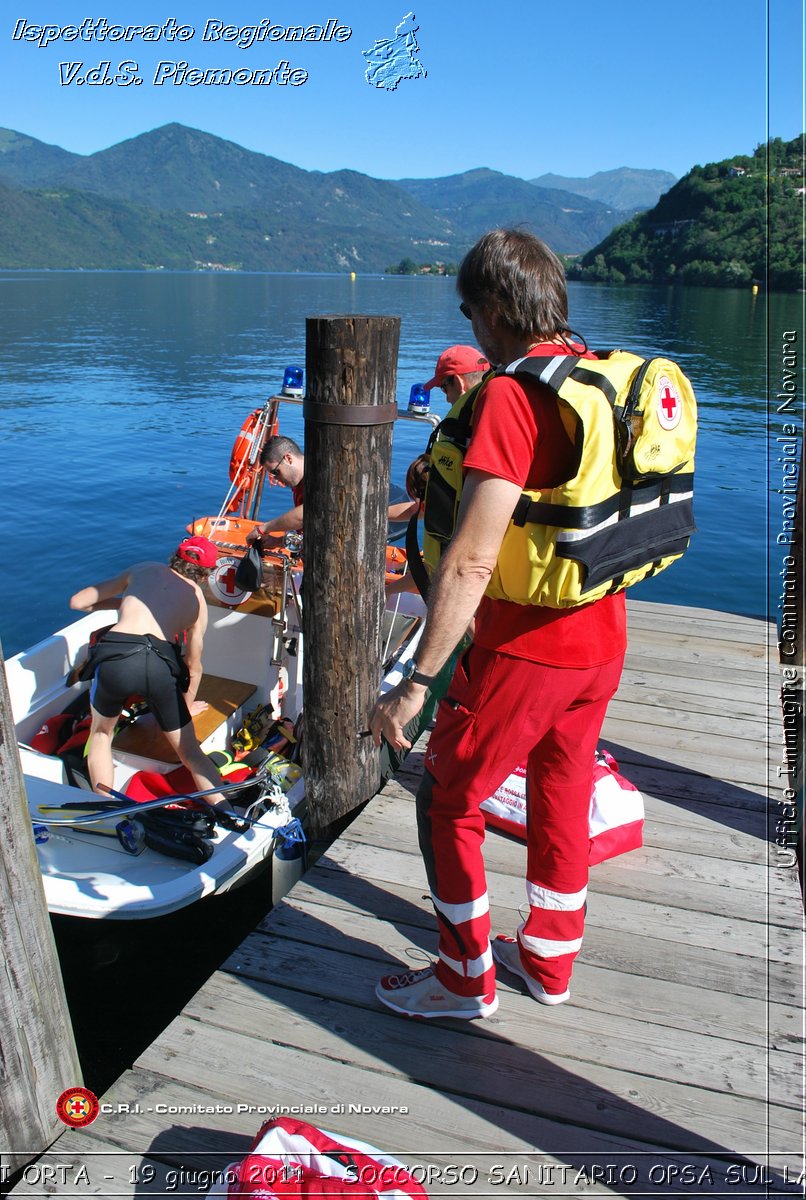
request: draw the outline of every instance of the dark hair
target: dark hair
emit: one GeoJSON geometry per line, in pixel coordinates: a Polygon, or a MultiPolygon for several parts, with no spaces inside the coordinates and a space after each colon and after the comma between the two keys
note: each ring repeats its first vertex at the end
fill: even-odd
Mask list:
{"type": "Polygon", "coordinates": [[[500,228],[489,231],[474,245],[461,262],[457,278],[457,292],[470,307],[488,308],[495,312],[502,324],[513,333],[526,337],[552,337],[567,330],[568,311],[565,276],[562,264],[550,248],[536,236],[521,230],[500,228]]]}
{"type": "Polygon", "coordinates": [[[292,453],[302,457],[303,453],[298,444],[291,438],[281,435],[276,435],[268,439],[260,455],[260,464],[265,467],[272,459],[281,459],[286,453],[292,453]]]}
{"type": "Polygon", "coordinates": [[[213,568],[203,566],[198,563],[191,562],[180,557],[178,553],[174,553],[171,558],[168,565],[173,570],[185,578],[201,585],[207,580],[213,568]]]}
{"type": "Polygon", "coordinates": [[[422,454],[412,461],[407,471],[405,484],[407,493],[412,500],[419,500],[423,499],[430,469],[430,455],[422,454]]]}

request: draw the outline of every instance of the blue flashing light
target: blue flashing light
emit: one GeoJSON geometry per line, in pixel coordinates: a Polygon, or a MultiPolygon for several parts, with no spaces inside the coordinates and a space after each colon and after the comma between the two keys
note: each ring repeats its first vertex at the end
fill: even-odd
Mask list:
{"type": "Polygon", "coordinates": [[[285,368],[281,392],[285,395],[302,396],[304,391],[303,386],[303,368],[298,366],[290,365],[285,368]]]}
{"type": "Polygon", "coordinates": [[[415,415],[427,415],[430,411],[430,399],[429,394],[421,383],[417,383],[412,386],[407,409],[408,414],[415,415]]]}

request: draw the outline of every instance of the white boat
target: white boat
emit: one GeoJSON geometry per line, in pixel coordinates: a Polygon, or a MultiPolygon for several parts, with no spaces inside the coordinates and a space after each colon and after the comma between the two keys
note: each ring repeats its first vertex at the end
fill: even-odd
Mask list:
{"type": "MultiPolygon", "coordinates": [[[[86,615],[5,662],[13,716],[48,907],[52,913],[90,919],[123,920],[156,918],[237,886],[285,844],[277,833],[305,815],[304,784],[299,767],[279,765],[265,777],[264,796],[251,824],[237,831],[217,824],[209,842],[213,853],[201,866],[142,846],[127,850],[115,829],[125,814],[117,810],[96,821],[99,796],[70,784],[62,758],[31,747],[39,730],[90,685],[69,681],[70,671],[86,657],[91,633],[110,624],[110,612],[86,615]]],[[[204,676],[197,696],[209,703],[206,711],[193,719],[204,752],[228,751],[248,715],[259,706],[270,705],[273,715],[295,721],[302,709],[301,567],[291,551],[267,558],[264,567],[264,587],[254,593],[240,593],[232,587],[233,563],[247,531],[254,527],[263,478],[257,459],[264,439],[275,430],[279,396],[266,403],[257,434],[248,442],[247,456],[253,468],[232,516],[233,487],[218,517],[207,519],[206,534],[221,546],[221,556],[206,588],[209,618],[203,653],[204,676]]],[[[115,792],[123,794],[140,771],[168,774],[178,766],[152,717],[147,713],[116,735],[113,744],[115,792]]],[[[398,663],[413,653],[421,632],[424,608],[418,596],[404,592],[385,613],[383,691],[400,679],[398,663]]],[[[301,874],[301,858],[275,858],[272,897],[277,900],[301,874]]],[[[243,480],[236,469],[235,491],[243,480]]]]}

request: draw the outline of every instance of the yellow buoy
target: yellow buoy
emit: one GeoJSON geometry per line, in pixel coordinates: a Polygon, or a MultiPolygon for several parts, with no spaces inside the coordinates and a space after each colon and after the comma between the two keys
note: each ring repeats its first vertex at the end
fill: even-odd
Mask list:
{"type": "Polygon", "coordinates": [[[356,273],[351,271],[350,276],[351,281],[355,281],[356,277],[356,273]]]}

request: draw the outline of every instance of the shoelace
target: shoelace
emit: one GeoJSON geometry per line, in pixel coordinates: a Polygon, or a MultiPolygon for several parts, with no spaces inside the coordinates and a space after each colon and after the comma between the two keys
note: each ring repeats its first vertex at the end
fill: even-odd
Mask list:
{"type": "Polygon", "coordinates": [[[406,987],[418,982],[423,979],[434,975],[434,969],[432,965],[418,970],[414,970],[401,974],[389,976],[389,979],[394,981],[396,987],[401,988],[406,987]]]}

